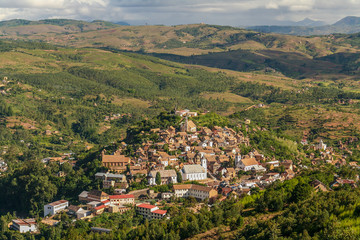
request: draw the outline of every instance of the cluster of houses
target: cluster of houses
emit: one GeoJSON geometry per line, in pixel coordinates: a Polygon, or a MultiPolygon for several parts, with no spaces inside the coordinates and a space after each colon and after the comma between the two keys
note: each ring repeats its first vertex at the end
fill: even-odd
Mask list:
{"type": "MultiPolygon", "coordinates": [[[[116,213],[123,213],[135,207],[136,212],[149,220],[165,218],[167,212],[157,206],[142,202],[141,196],[144,192],[151,198],[159,198],[164,200],[193,197],[202,201],[208,199],[209,201],[222,200],[230,196],[239,196],[251,193],[252,189],[264,188],[275,181],[283,181],[293,178],[297,169],[291,160],[279,161],[275,159],[269,159],[255,150],[245,155],[241,154],[241,146],[250,146],[249,140],[242,132],[226,127],[220,127],[216,126],[211,129],[206,127],[197,127],[195,123],[187,118],[197,116],[197,113],[185,109],[174,113],[184,118],[179,130],[171,126],[166,129],[151,129],[149,133],[142,133],[145,135],[156,134],[158,141],[148,141],[142,144],[131,157],[122,154],[127,145],[123,142],[118,150],[110,154],[103,150],[101,154],[102,166],[108,169],[108,172],[99,172],[95,174],[95,178],[101,181],[104,189],[113,188],[116,195],[111,195],[99,190],[84,191],[79,194],[79,200],[82,204],[78,206],[69,204],[68,200],[61,200],[44,205],[44,217],[49,218],[63,211],[79,219],[90,218],[105,212],[116,213]],[[140,190],[127,193],[130,184],[146,179],[149,187],[157,185],[172,184],[171,191],[154,194],[153,190],[140,190]],[[181,184],[182,181],[196,181],[196,184],[181,184]],[[280,167],[282,171],[273,171],[280,167]]],[[[329,188],[324,184],[317,180],[311,183],[316,191],[329,191],[334,188],[346,185],[357,188],[356,181],[347,179],[336,178],[329,188]]],[[[37,227],[34,219],[17,219],[12,222],[11,228],[21,232],[37,232],[37,227]]],[[[317,144],[312,146],[313,149],[319,151],[321,159],[328,162],[333,160],[333,149],[328,147],[322,140],[317,144]]],[[[52,161],[62,163],[72,161],[70,153],[58,158],[43,159],[44,164],[52,161]]],[[[313,161],[317,160],[312,156],[308,156],[313,161]]],[[[306,140],[301,143],[307,145],[306,140]]]]}
{"type": "MultiPolygon", "coordinates": [[[[130,210],[133,207],[135,207],[136,212],[141,215],[150,220],[155,219],[160,219],[166,216],[167,211],[160,209],[156,206],[144,203],[135,204],[135,197],[131,194],[113,195],[109,195],[102,191],[96,190],[89,191],[83,191],[79,196],[79,200],[82,204],[79,206],[73,205],[69,205],[69,201],[65,200],[60,200],[44,205],[44,218],[51,218],[57,214],[64,212],[77,218],[78,219],[84,219],[99,215],[106,211],[112,213],[123,213],[130,210]]],[[[35,219],[17,219],[12,221],[11,229],[19,231],[22,233],[29,232],[37,232],[37,224],[35,219]]]]}
{"type": "MultiPolygon", "coordinates": [[[[110,184],[103,178],[103,187],[111,186],[123,192],[123,188],[119,189],[116,187],[121,185],[125,186],[126,179],[133,181],[139,181],[146,176],[149,185],[156,185],[156,175],[160,173],[161,179],[161,184],[177,183],[179,173],[183,181],[198,181],[206,183],[210,180],[227,180],[234,179],[239,171],[251,172],[261,174],[264,176],[266,172],[282,165],[289,165],[286,161],[281,163],[273,159],[267,159],[261,154],[254,150],[246,155],[241,155],[240,145],[246,146],[250,146],[249,139],[241,132],[237,132],[231,128],[214,126],[212,129],[205,127],[197,127],[194,122],[188,119],[188,115],[194,115],[187,110],[175,112],[181,116],[185,116],[179,130],[172,126],[166,129],[151,129],[149,133],[143,134],[157,134],[159,141],[148,141],[142,144],[131,158],[121,153],[126,146],[124,142],[118,150],[110,154],[106,154],[105,149],[102,153],[102,165],[107,168],[110,172],[122,175],[122,180],[115,180],[110,184]]],[[[281,175],[280,179],[287,179],[292,178],[295,174],[292,167],[287,167],[285,172],[281,175]]]]}

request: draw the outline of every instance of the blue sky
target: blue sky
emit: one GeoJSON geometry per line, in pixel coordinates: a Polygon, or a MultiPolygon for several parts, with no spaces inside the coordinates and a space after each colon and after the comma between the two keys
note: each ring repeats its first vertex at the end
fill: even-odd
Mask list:
{"type": "Polygon", "coordinates": [[[203,23],[237,26],[262,25],[278,24],[284,21],[299,21],[307,17],[315,20],[319,20],[332,23],[346,16],[353,16],[360,15],[360,0],[221,0],[131,0],[0,0],[0,20],[6,20],[18,18],[24,19],[35,20],[50,18],[67,18],[83,20],[93,20],[98,19],[116,22],[117,21],[126,21],[132,24],[159,24],[172,25],[205,22],[203,23]]]}

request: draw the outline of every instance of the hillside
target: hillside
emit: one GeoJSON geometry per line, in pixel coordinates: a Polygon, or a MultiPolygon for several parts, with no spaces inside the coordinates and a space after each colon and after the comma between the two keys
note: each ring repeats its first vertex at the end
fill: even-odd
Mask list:
{"type": "MultiPolygon", "coordinates": [[[[87,24],[92,26],[98,24],[111,28],[80,32],[75,28],[74,33],[54,33],[45,28],[41,34],[40,27],[56,27],[73,26],[86,23],[70,20],[44,20],[36,22],[21,20],[3,22],[3,28],[12,30],[14,35],[3,36],[3,38],[33,39],[32,43],[20,41],[12,42],[8,40],[0,42],[2,49],[2,74],[58,95],[90,100],[99,96],[105,101],[110,101],[118,106],[125,104],[129,109],[115,111],[124,112],[131,110],[135,113],[153,113],[178,107],[184,107],[201,110],[217,111],[228,115],[242,110],[253,103],[266,102],[285,102],[275,98],[287,96],[288,92],[281,96],[270,95],[263,98],[237,92],[238,84],[245,82],[256,89],[258,83],[273,87],[272,91],[301,91],[310,87],[320,87],[326,90],[334,89],[358,94],[360,86],[357,76],[359,72],[359,35],[335,35],[331,37],[301,37],[272,34],[266,34],[230,27],[199,24],[174,26],[122,26],[96,21],[87,24]],[[26,28],[35,32],[30,35],[19,32],[19,28],[26,28]],[[69,47],[57,47],[43,42],[45,41],[69,47]],[[88,49],[93,46],[98,49],[88,49]],[[135,111],[139,106],[141,111],[135,111]]],[[[314,125],[309,119],[309,127],[314,125]]],[[[105,127],[98,126],[103,132],[105,127]]],[[[324,114],[330,114],[330,110],[324,114]]]]}
{"type": "Polygon", "coordinates": [[[339,44],[335,45],[326,38],[309,38],[271,34],[263,34],[248,30],[233,27],[199,24],[171,26],[123,26],[101,22],[86,23],[72,20],[68,22],[60,20],[43,20],[45,23],[33,22],[30,24],[12,26],[12,25],[0,27],[4,34],[0,37],[4,39],[21,39],[41,41],[59,45],[75,47],[107,47],[121,50],[169,53],[180,55],[197,55],[212,52],[218,52],[241,49],[250,51],[267,49],[290,52],[294,51],[309,54],[306,49],[310,49],[314,52],[311,55],[323,56],[332,53],[342,51],[355,51],[346,45],[339,44]],[[82,30],[78,27],[83,25],[82,30]]]}
{"type": "Polygon", "coordinates": [[[35,34],[35,35],[44,36],[43,34],[65,34],[81,32],[93,31],[98,30],[118,27],[120,25],[112,23],[98,20],[91,22],[67,19],[48,19],[36,21],[32,21],[20,19],[13,19],[15,20],[0,21],[0,36],[7,38],[11,38],[17,36],[28,37],[35,34]]]}
{"type": "Polygon", "coordinates": [[[300,37],[261,33],[230,27],[198,24],[177,26],[120,26],[98,21],[90,23],[68,20],[46,20],[35,22],[16,20],[2,23],[2,31],[7,31],[0,41],[0,187],[4,192],[0,198],[0,220],[2,228],[1,239],[164,239],[327,239],[355,239],[359,237],[360,201],[357,185],[360,161],[360,39],[359,34],[316,37],[300,37]],[[94,216],[90,219],[78,219],[63,212],[51,219],[60,224],[49,226],[49,218],[42,218],[44,205],[64,198],[76,207],[84,207],[78,195],[88,191],[96,194],[99,207],[85,207],[94,216]],[[135,198],[133,190],[144,191],[136,197],[136,202],[157,205],[156,220],[146,220],[136,207],[126,207],[125,212],[102,212],[111,199],[135,198]],[[45,220],[39,226],[39,232],[34,234],[21,234],[8,228],[8,223],[19,218],[35,217],[37,221],[45,220]],[[205,167],[199,165],[203,178],[194,180],[181,173],[184,165],[193,165],[205,159],[205,167]],[[196,193],[188,198],[176,197],[174,185],[194,184],[196,193]],[[155,185],[148,183],[149,173],[156,170],[171,170],[170,181],[163,184],[162,179],[168,172],[156,172],[155,185]],[[93,232],[92,227],[108,228],[111,233],[104,234],[93,232]],[[105,172],[114,173],[120,169],[120,174],[110,174],[115,180],[106,179],[105,172]],[[316,181],[321,183],[324,191],[313,187],[316,181]],[[201,191],[209,191],[206,196],[196,199],[201,191]],[[170,193],[174,195],[166,199],[162,196],[170,193]],[[106,165],[104,159],[114,159],[106,165]]]}
{"type": "Polygon", "coordinates": [[[349,34],[354,33],[360,32],[360,17],[349,16],[340,20],[335,23],[330,25],[318,26],[298,26],[294,25],[290,26],[256,26],[248,27],[247,29],[261,32],[266,33],[274,33],[294,35],[300,36],[323,35],[327,35],[337,33],[349,34]]]}
{"type": "Polygon", "coordinates": [[[289,77],[300,78],[320,79],[347,78],[350,72],[354,75],[358,72],[356,59],[352,58],[352,63],[333,62],[330,57],[339,56],[354,53],[354,57],[359,51],[359,38],[356,34],[350,35],[336,35],[328,37],[302,37],[273,34],[267,34],[231,27],[200,24],[172,26],[121,26],[99,21],[87,23],[71,20],[44,20],[37,22],[30,22],[23,20],[15,20],[3,23],[2,29],[6,32],[4,39],[21,39],[45,42],[62,46],[80,48],[91,47],[114,51],[128,51],[142,54],[146,53],[173,61],[177,61],[188,64],[197,64],[212,67],[241,71],[274,70],[289,77]],[[81,30],[79,25],[83,26],[81,30]]]}
{"type": "MultiPolygon", "coordinates": [[[[1,88],[4,95],[0,97],[13,109],[7,121],[15,125],[19,122],[19,117],[35,126],[44,133],[47,128],[53,131],[64,131],[76,138],[76,130],[79,136],[91,142],[96,143],[113,140],[118,132],[124,131],[128,124],[147,116],[152,116],[162,111],[169,111],[175,108],[189,108],[201,111],[213,111],[226,115],[242,112],[238,117],[249,116],[258,122],[276,128],[278,120],[294,105],[301,109],[293,114],[299,126],[286,132],[290,135],[300,139],[299,133],[303,123],[311,129],[317,129],[325,124],[314,121],[318,112],[312,112],[306,120],[299,117],[305,104],[309,106],[316,104],[324,107],[322,116],[335,124],[334,131],[330,133],[319,132],[319,136],[336,139],[351,136],[350,125],[335,125],[340,121],[340,112],[349,111],[349,105],[337,104],[337,100],[359,99],[360,86],[355,76],[340,72],[342,59],[334,56],[325,57],[315,61],[308,61],[309,67],[297,68],[299,64],[305,64],[307,58],[296,55],[292,64],[289,58],[285,66],[294,66],[288,77],[283,75],[280,68],[269,68],[270,61],[260,57],[275,53],[263,51],[261,55],[246,55],[240,51],[217,53],[180,59],[179,62],[208,65],[212,67],[196,65],[185,65],[160,59],[156,57],[127,52],[109,51],[88,48],[78,49],[56,47],[48,44],[17,41],[13,42],[2,41],[0,55],[1,76],[10,78],[12,83],[11,87],[5,85],[1,88]],[[269,104],[268,113],[259,117],[242,111],[252,105],[259,103],[269,104]],[[80,129],[73,129],[71,124],[82,121],[85,116],[91,120],[90,128],[80,129]],[[119,122],[114,124],[104,121],[105,117],[114,115],[121,116],[119,122]],[[306,70],[309,78],[295,79],[302,69],[306,70]],[[337,133],[336,128],[344,131],[342,135],[337,133]],[[233,59],[234,65],[228,65],[229,59],[233,59]],[[64,122],[59,123],[55,119],[60,117],[64,122]],[[11,88],[17,89],[15,94],[11,94],[11,88]],[[238,64],[237,59],[242,59],[242,65],[238,64]],[[334,114],[339,116],[335,118],[327,117],[334,114]],[[327,100],[330,96],[335,99],[331,101],[327,100]],[[236,66],[231,70],[225,70],[232,66],[236,66]],[[322,64],[311,66],[315,62],[322,64]],[[21,87],[14,85],[18,81],[21,87]],[[285,108],[278,104],[286,104],[285,108]],[[17,120],[11,116],[18,116],[17,120]],[[238,52],[244,55],[239,57],[238,52]],[[329,71],[329,66],[334,66],[329,71]]],[[[356,114],[352,116],[348,117],[357,118],[356,114]]]]}

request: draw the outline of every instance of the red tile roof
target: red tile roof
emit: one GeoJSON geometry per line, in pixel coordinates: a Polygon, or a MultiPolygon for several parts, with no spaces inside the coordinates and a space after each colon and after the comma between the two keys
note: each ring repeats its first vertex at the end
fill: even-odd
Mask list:
{"type": "Polygon", "coordinates": [[[13,220],[13,222],[19,225],[27,225],[36,224],[36,220],[34,219],[15,219],[17,220],[13,220]]]}
{"type": "Polygon", "coordinates": [[[112,199],[120,199],[131,198],[135,198],[133,194],[125,194],[123,195],[111,195],[109,196],[111,200],[112,199]]]}
{"type": "Polygon", "coordinates": [[[139,204],[141,205],[136,206],[140,208],[144,208],[151,209],[156,207],[156,206],[148,204],[139,204]]]}
{"type": "Polygon", "coordinates": [[[99,206],[94,208],[96,211],[102,209],[107,207],[105,205],[101,205],[99,206]]]}
{"type": "Polygon", "coordinates": [[[67,200],[60,200],[53,202],[48,204],[48,205],[55,206],[68,202],[67,200]]]}
{"type": "Polygon", "coordinates": [[[163,215],[167,213],[167,211],[165,210],[156,210],[152,212],[158,214],[163,215]]]}

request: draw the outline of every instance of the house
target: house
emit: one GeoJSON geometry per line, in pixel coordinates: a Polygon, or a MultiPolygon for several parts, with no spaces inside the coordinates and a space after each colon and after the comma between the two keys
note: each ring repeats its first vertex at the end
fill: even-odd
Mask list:
{"type": "Polygon", "coordinates": [[[230,194],[233,190],[232,188],[228,187],[224,187],[222,188],[221,189],[221,194],[225,196],[229,196],[230,194]]]}
{"type": "Polygon", "coordinates": [[[182,197],[187,197],[192,196],[192,197],[200,199],[200,200],[209,199],[213,197],[217,196],[217,191],[214,189],[210,187],[203,186],[194,184],[183,184],[179,185],[173,185],[174,195],[179,198],[182,197]]]}
{"type": "Polygon", "coordinates": [[[203,127],[201,131],[202,134],[206,136],[211,136],[213,132],[208,128],[207,127],[203,127]]]}
{"type": "Polygon", "coordinates": [[[289,169],[293,171],[294,170],[293,167],[293,161],[291,160],[285,160],[280,164],[283,165],[285,169],[289,169]]]}
{"type": "Polygon", "coordinates": [[[140,178],[147,175],[147,170],[145,169],[131,169],[130,172],[131,177],[133,178],[135,177],[140,178]]]}
{"type": "Polygon", "coordinates": [[[266,169],[260,165],[259,164],[256,160],[255,158],[244,158],[240,160],[239,168],[240,167],[243,171],[249,171],[253,170],[258,171],[266,171],[266,169]]]}
{"type": "Polygon", "coordinates": [[[357,186],[354,180],[349,179],[345,179],[337,178],[334,183],[331,184],[332,189],[334,187],[339,187],[344,185],[348,185],[352,187],[352,188],[356,188],[357,186]]]}
{"type": "Polygon", "coordinates": [[[126,194],[122,195],[110,195],[109,197],[110,201],[110,205],[134,205],[135,203],[135,199],[134,195],[130,194],[126,194]]]}
{"type": "Polygon", "coordinates": [[[87,204],[87,209],[91,210],[99,206],[104,205],[102,202],[96,201],[92,201],[88,203],[87,204]]]}
{"type": "Polygon", "coordinates": [[[126,176],[123,174],[104,173],[99,173],[101,172],[95,174],[95,176],[96,179],[108,180],[112,180],[118,182],[126,182],[126,176]]]}
{"type": "Polygon", "coordinates": [[[96,201],[101,202],[108,199],[109,197],[109,195],[104,192],[97,190],[92,190],[88,192],[86,199],[87,202],[96,201]]]}
{"type": "Polygon", "coordinates": [[[167,153],[165,152],[160,152],[159,150],[158,154],[157,161],[163,165],[165,167],[169,165],[172,165],[178,160],[176,156],[171,156],[167,153]]]}
{"type": "Polygon", "coordinates": [[[87,202],[88,201],[87,197],[89,192],[88,191],[85,191],[81,192],[78,196],[78,198],[80,202],[87,202]]]}
{"type": "Polygon", "coordinates": [[[174,197],[174,193],[170,192],[165,192],[161,193],[161,199],[170,199],[173,195],[174,197]]]}
{"type": "Polygon", "coordinates": [[[177,172],[176,174],[175,170],[159,170],[157,171],[153,170],[155,171],[150,171],[148,177],[148,184],[151,185],[157,185],[156,182],[156,177],[157,173],[160,173],[161,181],[161,185],[166,184],[173,183],[177,183],[177,172]]]}
{"type": "Polygon", "coordinates": [[[119,172],[123,172],[126,170],[126,166],[130,164],[130,158],[120,154],[116,152],[114,155],[105,155],[105,153],[103,150],[102,155],[102,165],[107,168],[111,171],[119,172]]]}
{"type": "Polygon", "coordinates": [[[126,182],[126,176],[123,174],[104,173],[96,173],[95,176],[96,179],[102,179],[103,187],[104,188],[117,187],[123,183],[126,182]]]}
{"type": "Polygon", "coordinates": [[[150,219],[148,220],[155,219],[160,219],[164,217],[166,215],[167,211],[165,210],[161,210],[156,206],[142,203],[136,206],[136,212],[141,215],[145,218],[150,219]]]}
{"type": "Polygon", "coordinates": [[[82,209],[84,210],[79,210],[76,214],[77,219],[82,219],[88,217],[92,215],[92,212],[88,210],[86,210],[82,209]]]}
{"type": "Polygon", "coordinates": [[[279,161],[275,160],[274,161],[270,161],[265,163],[266,166],[271,170],[272,170],[277,167],[279,167],[279,161]]]}
{"type": "Polygon", "coordinates": [[[37,225],[35,219],[15,219],[17,220],[12,220],[11,230],[12,229],[18,231],[21,233],[32,232],[36,232],[37,230],[37,225]]]}
{"type": "Polygon", "coordinates": [[[202,157],[201,160],[201,165],[196,164],[184,165],[181,171],[182,176],[183,180],[191,180],[189,181],[196,180],[203,180],[207,179],[207,159],[204,157],[202,157]]]}
{"type": "Polygon", "coordinates": [[[186,116],[189,111],[190,113],[190,110],[186,109],[182,110],[179,110],[175,111],[175,115],[177,115],[181,117],[182,117],[186,116]]]}
{"type": "Polygon", "coordinates": [[[110,205],[108,211],[111,213],[118,213],[122,214],[126,212],[127,211],[131,210],[131,207],[127,207],[122,205],[110,205]]]}
{"type": "Polygon", "coordinates": [[[231,178],[235,178],[236,176],[236,172],[234,168],[226,168],[227,172],[226,173],[226,177],[231,178]]]}
{"type": "Polygon", "coordinates": [[[61,211],[68,207],[69,206],[69,202],[66,200],[58,200],[60,201],[53,202],[48,204],[44,206],[44,217],[48,216],[49,215],[54,215],[60,211],[61,211]]]}
{"type": "Polygon", "coordinates": [[[186,116],[190,117],[194,117],[198,116],[197,112],[190,112],[190,110],[186,109],[182,110],[175,111],[175,115],[177,115],[181,117],[185,117],[186,116]]]}
{"type": "Polygon", "coordinates": [[[126,182],[122,183],[121,183],[115,187],[117,188],[114,189],[114,191],[116,194],[120,194],[126,192],[126,190],[129,186],[130,185],[126,182]]]}
{"type": "Polygon", "coordinates": [[[310,185],[314,187],[315,192],[327,192],[329,191],[326,185],[325,184],[318,180],[315,180],[311,182],[310,185]]]}
{"type": "Polygon", "coordinates": [[[103,213],[105,210],[107,206],[103,205],[99,205],[101,206],[98,206],[94,208],[92,209],[94,210],[92,210],[95,215],[99,215],[103,213]]]}
{"type": "Polygon", "coordinates": [[[78,213],[84,210],[84,209],[78,206],[72,205],[71,204],[68,208],[68,214],[76,216],[77,214],[78,213]]]}

